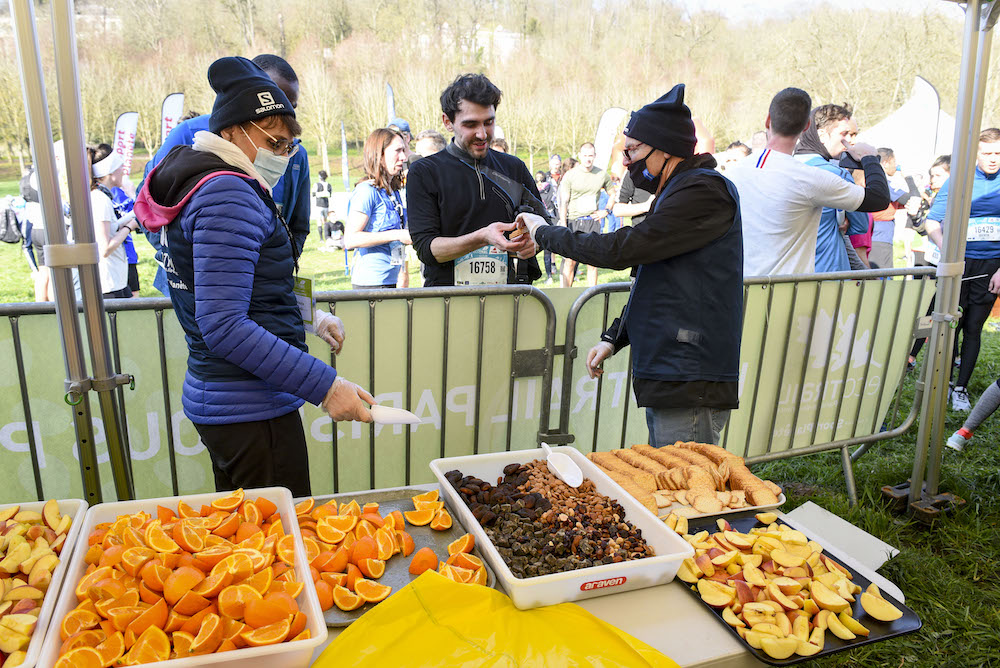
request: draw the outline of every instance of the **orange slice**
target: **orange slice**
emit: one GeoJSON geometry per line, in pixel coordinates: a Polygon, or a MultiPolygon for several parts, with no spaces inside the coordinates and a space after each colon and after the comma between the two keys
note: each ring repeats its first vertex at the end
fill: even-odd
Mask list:
{"type": "Polygon", "coordinates": [[[111,635],[102,642],[95,648],[101,656],[104,666],[116,666],[117,662],[125,653],[125,645],[123,633],[119,632],[111,635]]]}
{"type": "Polygon", "coordinates": [[[415,503],[419,501],[437,501],[439,498],[439,489],[434,489],[427,492],[411,497],[411,500],[415,503]]]}
{"type": "Polygon", "coordinates": [[[195,518],[201,516],[199,512],[181,500],[178,503],[178,509],[177,513],[180,518],[195,518]]]}
{"type": "Polygon", "coordinates": [[[457,553],[471,553],[474,548],[475,542],[474,536],[470,533],[466,533],[458,539],[454,541],[447,546],[448,554],[453,555],[457,553]]]}
{"type": "Polygon", "coordinates": [[[262,519],[265,520],[269,519],[277,510],[276,504],[269,500],[263,497],[258,497],[253,503],[256,505],[260,512],[262,519]]]}
{"type": "Polygon", "coordinates": [[[79,632],[69,637],[62,643],[59,654],[61,655],[78,647],[96,647],[107,638],[107,634],[99,628],[95,628],[79,632]]]}
{"type": "Polygon", "coordinates": [[[172,571],[154,560],[150,560],[140,571],[140,575],[144,583],[154,592],[162,592],[164,587],[165,581],[168,578],[172,571]]]}
{"type": "Polygon", "coordinates": [[[348,503],[340,505],[338,510],[338,514],[343,515],[350,515],[360,519],[362,510],[359,504],[354,499],[348,503]]]}
{"type": "Polygon", "coordinates": [[[243,489],[241,488],[234,491],[230,494],[214,501],[211,504],[212,507],[226,512],[234,512],[243,503],[245,496],[243,489]]]}
{"type": "Polygon", "coordinates": [[[263,519],[260,509],[255,503],[245,503],[241,506],[240,513],[244,520],[249,523],[258,526],[262,523],[263,519]]]}
{"type": "Polygon", "coordinates": [[[81,647],[75,649],[64,655],[56,662],[55,668],[103,668],[104,664],[102,656],[95,648],[89,647],[81,647]]]}
{"type": "Polygon", "coordinates": [[[245,605],[243,619],[248,626],[254,629],[263,627],[288,619],[291,615],[283,602],[273,600],[255,599],[251,599],[245,605]]]}
{"type": "MultiPolygon", "coordinates": [[[[147,586],[144,582],[140,581],[138,585],[137,593],[142,602],[152,605],[162,598],[161,594],[154,591],[147,586]]],[[[137,605],[138,600],[133,603],[129,603],[126,605],[137,605]]]]}
{"type": "Polygon", "coordinates": [[[233,553],[218,562],[213,568],[209,575],[216,575],[228,571],[232,573],[234,582],[240,582],[254,573],[254,565],[252,560],[246,553],[233,553]]]}
{"type": "Polygon", "coordinates": [[[174,524],[172,531],[172,538],[183,550],[193,553],[199,552],[205,548],[205,544],[204,537],[192,526],[188,523],[183,521],[179,521],[174,524]]]}
{"type": "Polygon", "coordinates": [[[264,597],[264,600],[277,603],[283,607],[289,615],[292,615],[299,612],[299,607],[293,596],[284,591],[276,591],[270,592],[264,597]]]}
{"type": "Polygon", "coordinates": [[[263,595],[269,590],[274,578],[273,573],[273,569],[269,566],[240,582],[240,584],[244,584],[250,586],[263,595]]]}
{"type": "Polygon", "coordinates": [[[198,570],[193,568],[184,566],[176,569],[168,576],[164,582],[163,593],[167,603],[172,606],[180,600],[184,595],[197,586],[206,579],[205,574],[198,570]]]}
{"type": "Polygon", "coordinates": [[[285,620],[247,632],[242,633],[240,637],[251,647],[256,647],[275,644],[282,642],[287,637],[290,626],[290,621],[286,618],[285,620]]]}
{"type": "Polygon", "coordinates": [[[438,511],[444,507],[444,501],[418,501],[414,503],[415,510],[427,510],[438,511]]]}
{"type": "Polygon", "coordinates": [[[220,614],[217,603],[213,601],[208,607],[186,619],[181,626],[180,630],[190,634],[193,636],[197,634],[200,629],[201,623],[206,616],[210,614],[220,614]]]}
{"type": "Polygon", "coordinates": [[[430,527],[435,530],[444,531],[451,528],[453,524],[453,519],[447,510],[442,509],[437,511],[434,517],[430,523],[430,527]]]}
{"type": "Polygon", "coordinates": [[[313,509],[315,505],[315,500],[310,497],[295,505],[294,509],[297,516],[308,515],[313,509]]]}
{"type": "Polygon", "coordinates": [[[183,658],[188,656],[191,652],[190,648],[195,638],[189,633],[182,631],[174,631],[171,636],[174,652],[178,658],[183,658]]]}
{"type": "Polygon", "coordinates": [[[154,626],[150,626],[136,639],[135,643],[124,657],[123,661],[126,665],[131,664],[152,663],[158,661],[164,661],[169,658],[171,649],[169,639],[163,630],[154,626]]]}
{"type": "Polygon", "coordinates": [[[428,547],[424,547],[414,553],[413,557],[410,562],[409,569],[409,573],[416,575],[420,575],[427,570],[432,570],[438,567],[438,556],[428,547]]]}
{"type": "Polygon", "coordinates": [[[411,525],[418,526],[424,526],[430,523],[434,517],[434,511],[430,510],[415,510],[413,511],[407,511],[403,513],[405,518],[411,525]]]}
{"type": "MultiPolygon", "coordinates": [[[[264,547],[265,543],[265,534],[259,530],[257,532],[250,535],[243,540],[238,542],[238,547],[244,549],[252,549],[260,552],[264,547]]],[[[237,533],[237,538],[239,535],[239,530],[237,533]]]]}
{"type": "Polygon", "coordinates": [[[209,566],[210,568],[214,568],[218,563],[228,556],[232,554],[233,548],[228,545],[216,545],[194,554],[195,558],[209,566]]]}
{"type": "MultiPolygon", "coordinates": [[[[311,638],[311,634],[309,630],[305,630],[291,638],[288,642],[294,642],[300,640],[306,640],[311,638]]],[[[291,636],[291,634],[288,635],[291,636]]]]}
{"type": "Polygon", "coordinates": [[[485,567],[480,567],[482,568],[477,569],[471,583],[479,585],[486,586],[488,582],[487,573],[485,567]]]}
{"type": "Polygon", "coordinates": [[[294,566],[295,560],[295,552],[294,537],[291,533],[279,539],[276,545],[276,555],[280,560],[289,566],[294,566]]]}
{"type": "Polygon", "coordinates": [[[327,518],[325,518],[318,523],[316,532],[319,539],[332,545],[338,544],[345,538],[347,531],[336,528],[327,523],[327,518]]]}
{"type": "Polygon", "coordinates": [[[365,600],[360,596],[356,594],[344,587],[337,586],[333,588],[333,599],[336,606],[343,611],[350,611],[359,608],[365,604],[365,600]]]}
{"type": "Polygon", "coordinates": [[[202,621],[198,634],[194,639],[190,647],[190,653],[197,655],[206,654],[215,652],[224,639],[223,634],[224,629],[222,621],[219,615],[215,614],[208,614],[202,621]]]}
{"type": "Polygon", "coordinates": [[[361,578],[355,582],[355,593],[367,602],[375,603],[383,600],[388,597],[392,590],[390,586],[380,584],[371,580],[361,578]]]}
{"type": "Polygon", "coordinates": [[[354,530],[354,533],[356,537],[360,538],[373,536],[376,530],[375,526],[367,520],[360,519],[354,530]]]}
{"type": "Polygon", "coordinates": [[[97,563],[100,566],[105,566],[114,567],[121,561],[122,555],[126,548],[122,545],[113,545],[102,552],[97,563]]]}
{"type": "Polygon", "coordinates": [[[97,627],[101,619],[99,615],[95,612],[77,609],[69,612],[63,620],[60,626],[60,636],[63,641],[76,634],[97,627]]]}
{"type": "MultiPolygon", "coordinates": [[[[261,544],[263,541],[263,535],[260,528],[257,524],[247,521],[243,521],[239,523],[233,539],[236,543],[241,543],[245,541],[255,534],[261,534],[261,544]]],[[[255,507],[251,505],[250,507],[255,507]]]]}
{"type": "Polygon", "coordinates": [[[133,621],[147,609],[139,606],[128,606],[126,607],[112,608],[109,612],[109,619],[113,625],[115,630],[124,632],[133,621]]]}
{"type": "Polygon", "coordinates": [[[251,587],[246,585],[232,585],[222,590],[217,599],[220,614],[229,617],[236,619],[243,619],[246,604],[251,600],[262,598],[261,594],[251,587]]]}
{"type": "Polygon", "coordinates": [[[376,579],[381,578],[385,571],[385,561],[370,558],[361,560],[357,565],[362,574],[369,578],[376,579]]]}
{"type": "Polygon", "coordinates": [[[346,586],[347,580],[347,574],[338,572],[334,573],[324,572],[326,573],[321,573],[321,580],[331,586],[346,586]]]}
{"type": "Polygon", "coordinates": [[[464,553],[457,553],[448,557],[447,564],[471,570],[476,570],[483,567],[483,561],[474,555],[464,553]]]}
{"type": "Polygon", "coordinates": [[[307,618],[305,614],[301,612],[296,612],[293,617],[292,617],[288,636],[294,638],[302,633],[306,626],[307,622],[307,618]]]}
{"type": "Polygon", "coordinates": [[[144,535],[145,545],[156,552],[165,553],[173,553],[180,550],[178,544],[169,537],[158,520],[155,520],[147,526],[144,535]]]}
{"type": "Polygon", "coordinates": [[[171,633],[181,631],[190,618],[190,616],[178,614],[174,609],[168,615],[167,621],[164,628],[164,632],[171,633]]]}
{"type": "Polygon", "coordinates": [[[377,558],[384,561],[389,559],[397,550],[395,539],[390,530],[386,529],[380,529],[376,532],[375,539],[377,546],[377,558]]]}
{"type": "Polygon", "coordinates": [[[88,590],[99,582],[106,579],[110,578],[112,574],[112,568],[106,566],[97,568],[81,579],[76,588],[77,600],[82,601],[88,598],[87,594],[88,590]]]}
{"type": "Polygon", "coordinates": [[[174,606],[174,611],[180,614],[187,615],[193,615],[208,607],[211,602],[206,598],[198,594],[188,591],[177,602],[174,606]]]}
{"type": "Polygon", "coordinates": [[[395,539],[400,548],[400,552],[406,557],[410,556],[415,549],[415,545],[412,537],[408,532],[401,530],[397,530],[395,534],[395,539]]]}
{"type": "Polygon", "coordinates": [[[229,571],[224,571],[215,575],[211,575],[205,578],[195,586],[191,588],[191,592],[206,598],[215,598],[223,589],[231,584],[233,580],[233,574],[229,571]]]}
{"type": "Polygon", "coordinates": [[[238,529],[240,522],[240,517],[236,512],[231,513],[220,522],[218,526],[211,531],[211,533],[222,538],[228,539],[235,535],[238,529]]]}
{"type": "Polygon", "coordinates": [[[168,608],[165,601],[162,599],[154,605],[146,609],[141,613],[128,625],[126,630],[133,632],[137,636],[141,636],[149,627],[155,627],[162,630],[165,626],[168,614],[168,608]]]}

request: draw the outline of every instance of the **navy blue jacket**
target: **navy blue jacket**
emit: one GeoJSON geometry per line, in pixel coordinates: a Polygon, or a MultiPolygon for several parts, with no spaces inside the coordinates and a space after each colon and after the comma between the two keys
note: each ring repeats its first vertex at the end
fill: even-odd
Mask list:
{"type": "Polygon", "coordinates": [[[174,310],[184,330],[189,349],[188,366],[182,397],[185,414],[196,424],[226,424],[269,419],[294,411],[306,400],[319,406],[336,377],[336,370],[306,352],[304,328],[293,292],[293,248],[267,192],[249,176],[212,154],[183,146],[175,148],[150,174],[134,206],[153,233],[165,229],[168,250],[166,268],[174,310]]]}

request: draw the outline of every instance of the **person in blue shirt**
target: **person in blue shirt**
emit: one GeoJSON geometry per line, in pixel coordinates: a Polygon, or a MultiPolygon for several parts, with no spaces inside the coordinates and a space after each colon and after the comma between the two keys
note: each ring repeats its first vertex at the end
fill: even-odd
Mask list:
{"type": "MultiPolygon", "coordinates": [[[[794,155],[807,164],[836,174],[848,182],[854,183],[854,179],[848,171],[835,164],[844,152],[852,134],[851,111],[840,105],[827,104],[816,108],[812,113],[812,123],[802,134],[794,155]]],[[[868,233],[868,214],[854,212],[845,212],[825,206],[822,212],[817,234],[815,265],[815,272],[820,273],[849,271],[853,268],[865,268],[859,259],[853,266],[849,254],[857,254],[844,234],[852,235],[868,233]],[[846,224],[846,230],[842,230],[841,224],[846,224]]]]}
{"type": "Polygon", "coordinates": [[[371,133],[365,142],[363,150],[364,168],[367,179],[358,184],[351,196],[348,206],[348,218],[345,230],[345,248],[355,250],[352,272],[352,286],[357,289],[395,288],[405,257],[405,246],[411,244],[410,234],[405,227],[405,215],[400,194],[403,168],[406,164],[406,144],[402,133],[389,128],[380,128],[371,133]]]}
{"type": "MultiPolygon", "coordinates": [[[[982,330],[996,299],[996,292],[1000,287],[1000,175],[1000,129],[990,128],[980,133],[976,168],[973,181],[971,210],[966,234],[965,269],[959,303],[962,313],[960,324],[962,335],[959,372],[952,393],[952,410],[969,411],[971,407],[967,386],[976,365],[980,348],[982,330]]],[[[949,197],[950,178],[940,189],[928,213],[925,225],[929,239],[940,249],[944,245],[941,223],[944,219],[949,197]]]]}
{"type": "MultiPolygon", "coordinates": [[[[272,194],[279,211],[287,221],[297,252],[301,252],[310,229],[310,178],[307,152],[299,149],[292,157],[284,175],[273,188],[272,194]]],[[[210,115],[206,114],[185,120],[172,130],[151,160],[145,166],[143,182],[154,167],[175,147],[193,145],[195,133],[209,129],[210,115]]],[[[272,54],[262,54],[254,58],[252,62],[265,71],[285,94],[293,108],[297,107],[299,84],[296,73],[284,59],[272,54]]],[[[160,234],[146,231],[146,236],[156,252],[155,257],[159,265],[153,286],[165,295],[169,296],[169,285],[164,272],[165,250],[160,239],[160,234]]],[[[141,182],[137,191],[143,186],[141,182]]]]}

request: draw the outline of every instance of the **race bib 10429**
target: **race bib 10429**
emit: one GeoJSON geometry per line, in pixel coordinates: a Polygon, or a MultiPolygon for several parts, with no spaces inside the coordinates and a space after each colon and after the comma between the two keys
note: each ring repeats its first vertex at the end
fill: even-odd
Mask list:
{"type": "Polygon", "coordinates": [[[506,251],[494,246],[486,246],[466,254],[455,260],[455,285],[498,285],[507,283],[508,273],[508,257],[506,251]]]}

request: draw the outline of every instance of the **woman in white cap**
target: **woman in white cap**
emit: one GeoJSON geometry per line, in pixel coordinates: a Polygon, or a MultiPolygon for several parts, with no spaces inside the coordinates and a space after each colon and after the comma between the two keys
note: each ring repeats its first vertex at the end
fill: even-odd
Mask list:
{"type": "Polygon", "coordinates": [[[111,188],[120,187],[124,166],[123,158],[106,144],[98,147],[88,147],[87,151],[91,166],[91,184],[90,199],[96,240],[99,251],[99,271],[102,291],[104,298],[128,298],[132,296],[132,292],[128,285],[128,263],[124,247],[119,245],[105,256],[112,239],[119,230],[120,223],[114,207],[111,188]]]}

